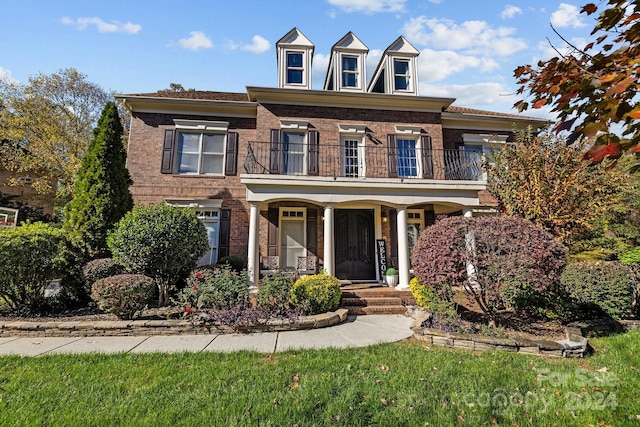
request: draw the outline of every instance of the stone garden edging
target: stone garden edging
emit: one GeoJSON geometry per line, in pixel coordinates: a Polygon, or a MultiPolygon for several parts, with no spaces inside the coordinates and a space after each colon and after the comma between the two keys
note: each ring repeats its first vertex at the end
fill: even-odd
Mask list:
{"type": "Polygon", "coordinates": [[[512,338],[499,338],[473,334],[450,333],[437,329],[428,328],[421,326],[428,317],[423,314],[413,313],[414,323],[411,328],[417,340],[438,346],[479,351],[505,351],[555,357],[583,357],[588,345],[588,339],[581,334],[582,328],[565,327],[566,339],[557,341],[542,339],[512,338]]]}
{"type": "Polygon", "coordinates": [[[205,323],[195,323],[189,320],[160,319],[156,320],[74,321],[18,321],[0,322],[0,338],[11,337],[79,337],[110,336],[147,336],[151,335],[212,334],[264,332],[269,332],[313,329],[327,327],[341,323],[347,319],[347,309],[338,309],[337,311],[302,317],[295,321],[276,319],[270,320],[262,324],[241,327],[236,331],[229,327],[213,325],[205,323]]]}

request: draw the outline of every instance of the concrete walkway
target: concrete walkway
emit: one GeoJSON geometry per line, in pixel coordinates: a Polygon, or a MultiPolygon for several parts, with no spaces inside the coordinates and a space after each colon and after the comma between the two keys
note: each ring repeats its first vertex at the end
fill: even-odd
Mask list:
{"type": "Polygon", "coordinates": [[[414,335],[410,329],[413,319],[400,315],[371,315],[369,316],[351,316],[344,322],[335,326],[324,328],[294,331],[241,334],[199,335],[92,337],[0,338],[0,356],[14,355],[27,356],[37,356],[51,354],[103,353],[198,352],[202,351],[227,352],[245,350],[267,353],[306,348],[333,348],[361,347],[384,342],[395,342],[414,335]]]}

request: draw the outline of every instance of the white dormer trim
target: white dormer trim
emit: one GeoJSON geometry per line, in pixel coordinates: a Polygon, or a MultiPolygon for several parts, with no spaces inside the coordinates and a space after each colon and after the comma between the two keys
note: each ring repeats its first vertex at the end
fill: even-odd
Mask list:
{"type": "Polygon", "coordinates": [[[338,124],[339,131],[340,133],[359,134],[365,134],[366,132],[367,126],[364,124],[338,124]]]}
{"type": "Polygon", "coordinates": [[[194,130],[211,131],[223,132],[227,132],[229,126],[229,122],[221,121],[205,121],[195,120],[177,119],[173,119],[176,129],[194,130]]]}
{"type": "Polygon", "coordinates": [[[297,28],[293,28],[276,43],[276,49],[278,68],[278,82],[280,88],[311,89],[311,80],[312,61],[314,45],[297,28]],[[288,72],[290,71],[300,78],[293,81],[290,77],[294,76],[288,72]],[[296,59],[300,59],[294,64],[290,63],[289,58],[296,59]]]}
{"type": "Polygon", "coordinates": [[[280,128],[286,130],[307,130],[309,126],[309,123],[305,121],[293,120],[281,119],[280,122],[280,128]]]}
{"type": "Polygon", "coordinates": [[[367,46],[350,31],[338,41],[331,49],[330,59],[324,86],[324,90],[331,90],[349,92],[365,92],[366,86],[366,58],[368,51],[367,46]],[[355,70],[351,70],[345,69],[344,59],[350,59],[355,62],[355,70]],[[355,82],[355,85],[345,85],[344,74],[350,74],[355,82]]]}
{"type": "Polygon", "coordinates": [[[397,39],[385,50],[366,91],[379,93],[409,95],[418,95],[418,81],[417,58],[420,52],[402,36],[397,39]],[[406,76],[406,85],[401,86],[396,84],[396,77],[406,76]],[[398,66],[406,63],[406,69],[399,70],[398,66]]]}
{"type": "Polygon", "coordinates": [[[420,127],[404,125],[395,125],[396,134],[405,135],[414,135],[418,136],[422,134],[422,128],[420,127]]]}

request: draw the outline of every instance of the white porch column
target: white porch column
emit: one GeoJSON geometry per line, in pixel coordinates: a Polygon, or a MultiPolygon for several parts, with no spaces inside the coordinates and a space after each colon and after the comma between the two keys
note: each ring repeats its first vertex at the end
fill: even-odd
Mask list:
{"type": "Polygon", "coordinates": [[[248,246],[247,267],[249,279],[249,288],[253,290],[256,289],[259,281],[259,208],[258,204],[252,203],[250,206],[249,233],[248,246]]]}
{"type": "Polygon", "coordinates": [[[334,231],[334,209],[332,205],[328,205],[324,207],[324,269],[327,274],[331,275],[335,275],[335,254],[334,231]]]}
{"type": "Polygon", "coordinates": [[[398,252],[398,260],[399,282],[395,289],[400,290],[408,290],[409,288],[410,272],[408,232],[407,228],[408,226],[408,218],[406,206],[401,206],[397,208],[397,230],[398,252]]]}
{"type": "Polygon", "coordinates": [[[469,218],[473,217],[473,213],[472,209],[468,208],[466,208],[461,211],[463,211],[463,215],[465,218],[469,218]]]}

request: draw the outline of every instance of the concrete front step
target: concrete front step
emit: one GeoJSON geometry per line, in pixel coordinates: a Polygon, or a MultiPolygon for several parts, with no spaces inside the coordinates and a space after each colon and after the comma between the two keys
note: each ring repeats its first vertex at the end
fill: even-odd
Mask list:
{"type": "Polygon", "coordinates": [[[391,306],[342,306],[347,309],[349,315],[372,315],[395,314],[405,314],[407,309],[403,306],[398,306],[395,305],[391,306]]]}

